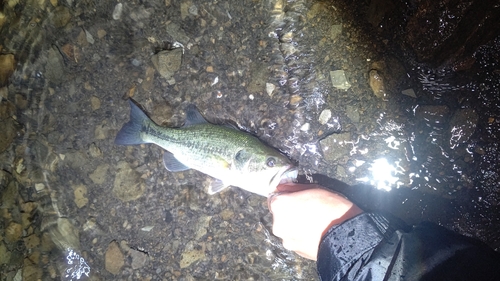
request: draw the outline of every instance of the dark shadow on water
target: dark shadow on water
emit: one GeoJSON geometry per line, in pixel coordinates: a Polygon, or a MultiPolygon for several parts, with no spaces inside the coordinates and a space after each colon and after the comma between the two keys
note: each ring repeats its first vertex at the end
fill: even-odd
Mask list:
{"type": "MultiPolygon", "coordinates": [[[[325,187],[332,191],[338,192],[343,194],[365,211],[381,211],[388,212],[402,219],[409,224],[415,224],[424,220],[439,223],[449,221],[458,214],[456,207],[457,203],[456,200],[442,198],[416,190],[411,190],[406,188],[394,189],[390,191],[379,190],[372,186],[363,184],[349,185],[341,181],[319,174],[312,174],[313,182],[325,187]]],[[[301,183],[310,183],[306,176],[302,175],[297,179],[301,183]]]]}

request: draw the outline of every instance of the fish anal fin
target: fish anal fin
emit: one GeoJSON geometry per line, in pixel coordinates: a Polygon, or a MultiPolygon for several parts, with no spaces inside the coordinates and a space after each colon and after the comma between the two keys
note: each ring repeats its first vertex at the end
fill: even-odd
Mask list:
{"type": "Polygon", "coordinates": [[[183,171],[191,169],[185,165],[175,158],[175,156],[171,153],[167,151],[166,151],[163,156],[163,161],[165,168],[169,171],[174,172],[176,172],[183,171]]]}
{"type": "Polygon", "coordinates": [[[215,194],[220,192],[228,187],[228,185],[223,183],[221,180],[215,179],[214,179],[210,185],[208,189],[208,193],[211,195],[215,194]]]}

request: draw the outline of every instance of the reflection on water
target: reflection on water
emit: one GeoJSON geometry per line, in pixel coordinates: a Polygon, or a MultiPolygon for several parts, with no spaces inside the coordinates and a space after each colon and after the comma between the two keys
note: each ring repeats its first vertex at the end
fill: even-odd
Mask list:
{"type": "MultiPolygon", "coordinates": [[[[183,110],[188,103],[195,103],[210,121],[232,123],[288,154],[305,174],[320,173],[353,184],[365,181],[388,194],[400,190],[456,200],[460,208],[429,217],[461,232],[476,235],[493,245],[500,240],[487,229],[497,229],[495,210],[499,203],[499,106],[498,39],[480,50],[470,72],[461,72],[451,67],[436,70],[385,52],[385,45],[359,27],[357,14],[341,2],[271,1],[191,1],[108,2],[68,1],[6,1],[0,15],[0,36],[6,40],[0,46],[0,61],[5,70],[0,72],[0,130],[3,134],[0,144],[0,176],[3,224],[0,246],[0,266],[7,280],[35,280],[47,278],[73,280],[92,278],[111,280],[314,280],[316,276],[314,264],[286,251],[270,232],[271,220],[265,199],[236,189],[209,197],[204,190],[210,179],[192,170],[173,174],[165,171],[161,162],[162,150],[156,147],[117,147],[112,143],[117,131],[128,118],[126,98],[134,96],[157,123],[177,127],[184,122],[183,110]]],[[[422,208],[412,205],[405,211],[427,220],[422,208]]]]}
{"type": "Polygon", "coordinates": [[[72,249],[66,249],[65,253],[66,253],[67,268],[63,271],[61,280],[68,281],[80,280],[80,279],[85,277],[89,277],[90,271],[90,266],[86,263],[85,259],[78,254],[72,249]]]}
{"type": "Polygon", "coordinates": [[[385,158],[375,159],[372,164],[371,162],[371,167],[367,169],[372,173],[367,177],[357,179],[361,182],[369,184],[381,190],[390,191],[394,187],[398,188],[404,184],[402,183],[398,177],[398,175],[405,175],[404,170],[402,170],[397,161],[391,165],[385,158]]]}

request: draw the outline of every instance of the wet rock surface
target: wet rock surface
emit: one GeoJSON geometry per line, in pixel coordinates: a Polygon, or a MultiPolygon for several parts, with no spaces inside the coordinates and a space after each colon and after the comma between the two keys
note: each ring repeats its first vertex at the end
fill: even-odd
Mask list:
{"type": "MultiPolygon", "coordinates": [[[[402,18],[412,11],[424,11],[428,1],[417,1],[412,9],[397,11],[401,4],[390,6],[391,1],[358,2],[254,1],[186,1],[111,2],[59,1],[8,1],[0,15],[0,82],[0,190],[3,220],[0,229],[0,271],[7,280],[24,280],[80,278],[90,280],[316,280],[315,264],[285,250],[271,232],[271,219],[265,199],[235,188],[210,196],[205,192],[209,179],[196,171],[168,172],[163,168],[161,148],[151,145],[124,147],[113,144],[117,132],[130,116],[126,98],[135,98],[159,125],[180,126],[184,123],[186,104],[194,103],[212,123],[232,123],[285,153],[299,165],[301,174],[317,173],[334,177],[351,184],[368,183],[382,189],[381,197],[403,190],[410,194],[387,209],[412,223],[430,219],[464,234],[475,236],[497,248],[500,244],[498,218],[500,202],[500,142],[498,36],[479,48],[472,59],[462,59],[435,69],[414,60],[425,54],[412,38],[409,46],[398,41],[408,35],[400,29],[402,18]],[[428,213],[434,209],[421,195],[454,202],[449,209],[428,213]],[[413,94],[400,94],[410,88],[413,94]]],[[[367,207],[379,205],[371,198],[361,197],[367,207]]],[[[429,38],[445,38],[447,34],[433,33],[429,38]]],[[[415,29],[418,16],[413,16],[410,23],[415,29]]]]}

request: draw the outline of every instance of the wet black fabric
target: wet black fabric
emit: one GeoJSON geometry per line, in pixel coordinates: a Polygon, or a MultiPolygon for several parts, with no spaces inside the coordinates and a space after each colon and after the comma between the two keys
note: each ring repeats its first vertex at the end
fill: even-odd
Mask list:
{"type": "Polygon", "coordinates": [[[413,227],[409,227],[400,220],[387,215],[376,213],[364,213],[332,228],[325,235],[320,243],[317,262],[318,272],[322,281],[339,280],[500,280],[500,254],[496,252],[480,241],[460,235],[443,227],[430,223],[422,223],[413,227]]]}

